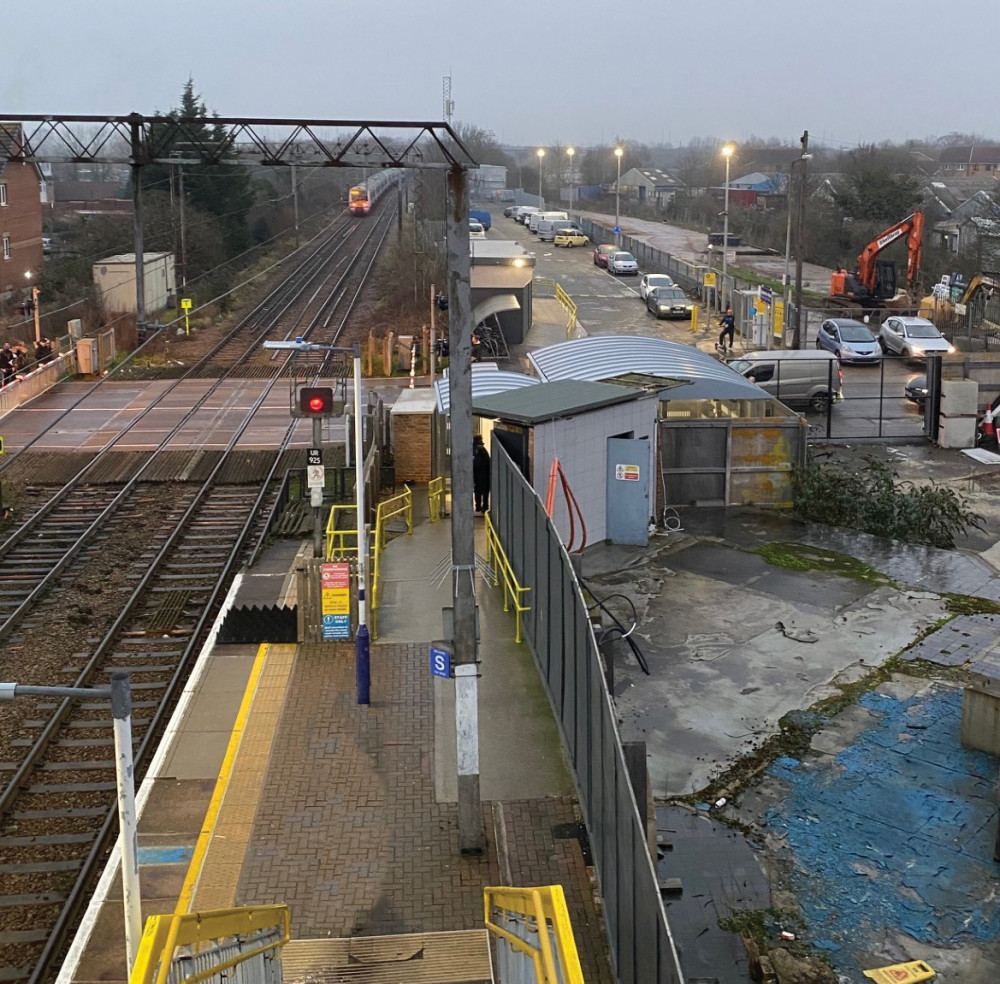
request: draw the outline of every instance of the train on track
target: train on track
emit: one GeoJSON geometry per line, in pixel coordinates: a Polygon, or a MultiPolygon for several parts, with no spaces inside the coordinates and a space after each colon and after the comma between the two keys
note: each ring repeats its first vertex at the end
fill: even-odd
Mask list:
{"type": "Polygon", "coordinates": [[[380,171],[367,178],[364,182],[352,187],[349,192],[348,201],[348,206],[352,215],[367,215],[381,195],[390,189],[401,185],[404,179],[405,171],[397,168],[380,171]]]}

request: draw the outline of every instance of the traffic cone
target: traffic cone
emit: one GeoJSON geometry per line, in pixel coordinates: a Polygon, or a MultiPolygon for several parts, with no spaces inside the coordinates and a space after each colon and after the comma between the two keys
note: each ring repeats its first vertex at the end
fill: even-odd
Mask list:
{"type": "Polygon", "coordinates": [[[995,411],[991,406],[986,412],[983,419],[982,432],[982,442],[983,446],[995,450],[998,446],[994,422],[995,411]]]}

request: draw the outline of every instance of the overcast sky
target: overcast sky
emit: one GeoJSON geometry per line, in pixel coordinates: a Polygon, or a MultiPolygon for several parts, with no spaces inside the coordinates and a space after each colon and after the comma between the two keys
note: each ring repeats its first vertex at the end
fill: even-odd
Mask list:
{"type": "MultiPolygon", "coordinates": [[[[284,3],[257,0],[104,0],[43,0],[18,7],[16,30],[9,23],[0,68],[0,112],[102,115],[170,111],[190,75],[209,110],[225,116],[355,119],[442,120],[442,77],[451,74],[456,121],[491,129],[502,142],[531,145],[611,143],[615,138],[680,145],[702,135],[734,140],[776,136],[793,143],[806,128],[815,141],[837,146],[939,135],[956,130],[988,133],[993,124],[981,97],[993,91],[996,71],[988,53],[948,55],[939,46],[946,31],[968,52],[973,33],[952,34],[945,7],[931,0],[848,0],[826,5],[807,0],[715,0],[711,3],[658,0],[538,0],[534,2],[471,0],[300,0],[284,3]]],[[[993,17],[985,0],[961,7],[973,31],[976,17],[993,17]]]]}

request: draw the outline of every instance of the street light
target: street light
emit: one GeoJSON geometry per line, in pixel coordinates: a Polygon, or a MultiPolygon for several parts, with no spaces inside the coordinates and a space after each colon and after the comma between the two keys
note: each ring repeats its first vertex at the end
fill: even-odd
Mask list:
{"type": "Polygon", "coordinates": [[[573,201],[574,183],[573,185],[574,173],[573,169],[575,150],[573,147],[569,147],[566,152],[569,157],[570,178],[569,210],[572,211],[573,205],[573,201]]]}
{"type": "Polygon", "coordinates": [[[542,193],[542,169],[543,159],[545,155],[545,149],[539,148],[536,152],[539,162],[538,166],[539,174],[539,207],[540,209],[544,207],[544,203],[542,193]]]}
{"type": "Polygon", "coordinates": [[[624,152],[622,147],[617,147],[614,152],[617,160],[617,170],[615,198],[616,205],[615,212],[615,227],[616,245],[620,245],[620,192],[621,160],[624,152]]]}
{"type": "Polygon", "coordinates": [[[723,214],[724,220],[721,295],[721,307],[723,311],[727,310],[726,300],[727,268],[727,258],[729,239],[728,235],[730,171],[730,162],[736,146],[730,142],[722,147],[721,152],[725,159],[726,164],[724,194],[724,210],[723,214]]]}

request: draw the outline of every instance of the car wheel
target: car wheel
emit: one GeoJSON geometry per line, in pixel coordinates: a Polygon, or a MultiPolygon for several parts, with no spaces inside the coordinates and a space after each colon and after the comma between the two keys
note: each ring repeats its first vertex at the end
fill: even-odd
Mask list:
{"type": "Polygon", "coordinates": [[[880,336],[878,340],[879,345],[880,349],[883,354],[887,354],[888,352],[885,340],[880,336]]]}
{"type": "Polygon", "coordinates": [[[817,339],[815,345],[816,349],[819,350],[822,348],[819,339],[817,339]]]}
{"type": "Polygon", "coordinates": [[[830,404],[829,395],[826,393],[820,393],[812,397],[810,401],[810,408],[818,412],[826,412],[830,404]]]}

